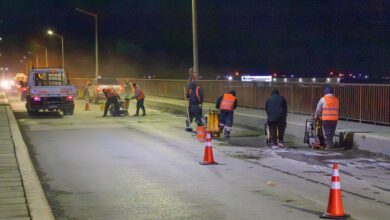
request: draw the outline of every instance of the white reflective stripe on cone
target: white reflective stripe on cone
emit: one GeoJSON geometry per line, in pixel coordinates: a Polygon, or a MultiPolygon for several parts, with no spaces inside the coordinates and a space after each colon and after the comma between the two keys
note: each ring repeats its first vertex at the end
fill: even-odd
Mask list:
{"type": "Polygon", "coordinates": [[[212,147],[211,142],[206,142],[206,147],[212,147]]]}
{"type": "Polygon", "coordinates": [[[341,187],[340,182],[332,182],[331,187],[331,189],[341,189],[341,187]]]}
{"type": "Polygon", "coordinates": [[[337,169],[333,169],[333,173],[332,176],[339,176],[339,170],[337,169]]]}

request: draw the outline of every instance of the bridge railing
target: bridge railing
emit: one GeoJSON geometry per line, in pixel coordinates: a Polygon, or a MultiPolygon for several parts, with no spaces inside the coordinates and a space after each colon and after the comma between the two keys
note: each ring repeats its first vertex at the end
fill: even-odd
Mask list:
{"type": "MultiPolygon", "coordinates": [[[[225,92],[232,89],[236,90],[239,106],[260,109],[264,109],[266,100],[270,95],[273,88],[277,88],[280,92],[287,100],[289,112],[293,113],[310,115],[314,113],[318,101],[323,95],[323,90],[326,85],[333,86],[335,95],[339,98],[340,104],[340,117],[345,120],[351,120],[360,122],[390,125],[390,85],[372,84],[315,83],[277,82],[268,83],[256,82],[222,81],[216,80],[200,80],[199,82],[204,91],[206,102],[215,102],[216,98],[225,92]]],[[[145,79],[117,78],[122,84],[126,79],[140,84],[146,94],[180,99],[184,98],[184,91],[187,81],[183,80],[145,79]]],[[[70,81],[81,89],[88,78],[74,78],[70,81]]]]}

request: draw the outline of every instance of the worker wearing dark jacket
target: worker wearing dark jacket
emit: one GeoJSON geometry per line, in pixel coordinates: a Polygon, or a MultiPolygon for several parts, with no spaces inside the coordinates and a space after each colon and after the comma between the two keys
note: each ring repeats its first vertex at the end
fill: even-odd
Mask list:
{"type": "Polygon", "coordinates": [[[223,131],[224,135],[225,138],[229,138],[232,129],[233,121],[233,113],[237,106],[236,91],[232,90],[217,98],[216,104],[216,108],[220,110],[220,114],[219,125],[220,131],[223,131]]]}
{"type": "Polygon", "coordinates": [[[111,104],[114,104],[115,106],[115,115],[112,116],[117,116],[117,115],[119,111],[119,104],[118,102],[119,96],[115,91],[113,88],[106,88],[108,89],[103,89],[103,92],[106,97],[106,101],[104,110],[104,114],[103,117],[106,117],[107,115],[108,110],[111,104]]]}
{"type": "Polygon", "coordinates": [[[140,86],[135,83],[133,83],[133,86],[135,90],[134,95],[131,99],[136,99],[137,101],[136,108],[136,112],[134,116],[139,116],[139,111],[141,108],[143,112],[142,116],[146,116],[146,111],[144,105],[145,94],[144,93],[140,86]]]}
{"type": "Polygon", "coordinates": [[[201,119],[202,115],[203,92],[203,90],[202,89],[196,81],[192,81],[188,84],[189,89],[186,95],[186,98],[189,99],[189,104],[188,108],[189,116],[189,123],[193,123],[192,122],[195,117],[195,121],[198,126],[204,125],[201,119]]]}
{"type": "Polygon", "coordinates": [[[272,140],[273,144],[272,148],[275,149],[279,147],[283,147],[284,135],[285,130],[286,126],[287,110],[287,103],[284,97],[280,95],[278,90],[274,89],[271,94],[271,96],[267,99],[266,103],[267,123],[269,128],[270,136],[272,140]]]}

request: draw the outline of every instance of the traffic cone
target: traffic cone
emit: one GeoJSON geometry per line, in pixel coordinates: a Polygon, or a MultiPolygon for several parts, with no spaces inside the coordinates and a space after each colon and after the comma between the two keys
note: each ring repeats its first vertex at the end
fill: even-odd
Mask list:
{"type": "Polygon", "coordinates": [[[333,165],[333,170],[331,186],[329,196],[327,212],[323,214],[320,216],[321,218],[334,219],[344,219],[348,217],[349,217],[349,215],[344,213],[342,202],[341,188],[339,175],[338,164],[336,163],[334,164],[333,165]]]}
{"type": "Polygon", "coordinates": [[[213,165],[218,164],[218,163],[214,161],[212,147],[211,140],[211,136],[210,131],[207,131],[205,147],[204,153],[204,157],[203,162],[200,162],[200,164],[205,165],[213,165]]]}
{"type": "Polygon", "coordinates": [[[85,106],[85,111],[90,111],[90,109],[91,111],[89,102],[87,99],[85,106]]]}
{"type": "Polygon", "coordinates": [[[206,133],[206,127],[204,126],[197,126],[196,132],[197,134],[197,140],[202,141],[200,142],[204,142],[206,139],[207,133],[206,135],[207,131],[206,133]]]}

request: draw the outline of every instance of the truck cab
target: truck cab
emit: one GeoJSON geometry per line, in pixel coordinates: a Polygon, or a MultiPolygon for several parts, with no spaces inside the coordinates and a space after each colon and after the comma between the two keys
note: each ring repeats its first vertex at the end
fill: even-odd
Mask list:
{"type": "Polygon", "coordinates": [[[74,111],[74,98],[76,95],[76,90],[75,86],[70,85],[67,76],[66,72],[62,69],[58,68],[37,68],[30,71],[28,77],[28,84],[26,94],[26,106],[27,112],[30,116],[40,111],[62,111],[64,115],[73,115],[74,111]]]}

